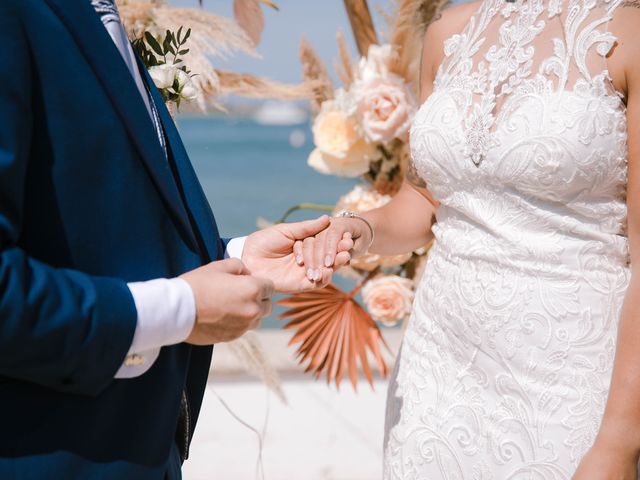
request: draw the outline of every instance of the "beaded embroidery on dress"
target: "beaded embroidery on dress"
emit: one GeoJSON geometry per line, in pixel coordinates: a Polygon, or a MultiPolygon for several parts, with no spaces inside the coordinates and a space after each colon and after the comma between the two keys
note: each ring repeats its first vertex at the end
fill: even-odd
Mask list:
{"type": "Polygon", "coordinates": [[[612,86],[605,59],[617,40],[608,30],[608,21],[621,0],[484,0],[465,28],[445,42],[445,58],[437,73],[433,93],[417,112],[410,136],[414,163],[440,205],[433,231],[436,238],[416,299],[389,392],[385,441],[384,478],[408,480],[569,479],[597,433],[607,396],[615,348],[617,323],[630,276],[626,232],[626,193],[627,127],[624,101],[612,86]]]}

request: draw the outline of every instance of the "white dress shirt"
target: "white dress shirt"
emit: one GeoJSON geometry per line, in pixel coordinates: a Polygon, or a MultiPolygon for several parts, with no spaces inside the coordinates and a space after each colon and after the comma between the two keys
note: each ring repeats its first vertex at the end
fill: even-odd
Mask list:
{"type": "MultiPolygon", "coordinates": [[[[180,343],[187,339],[193,328],[196,318],[196,308],[194,294],[188,283],[180,278],[168,279],[161,278],[144,282],[128,283],[137,311],[137,324],[131,346],[126,358],[114,378],[133,378],[141,375],[149,369],[158,357],[162,347],[180,343]]],[[[107,13],[102,12],[101,17],[106,29],[121,54],[131,73],[152,119],[153,115],[149,98],[140,73],[137,69],[134,52],[127,38],[117,13],[111,2],[104,2],[93,0],[92,4],[97,11],[104,9],[107,13]]],[[[244,246],[245,237],[233,239],[228,243],[224,258],[241,258],[244,246]]]]}
{"type": "MultiPolygon", "coordinates": [[[[116,374],[116,378],[132,378],[143,374],[152,366],[159,354],[161,347],[181,343],[189,336],[194,326],[196,315],[196,308],[194,294],[188,283],[179,277],[172,279],[157,279],[144,282],[129,283],[128,286],[134,299],[138,315],[137,324],[132,343],[127,356],[123,364],[116,374]]],[[[234,258],[241,259],[246,237],[241,237],[230,240],[225,251],[225,258],[234,258]]]]}

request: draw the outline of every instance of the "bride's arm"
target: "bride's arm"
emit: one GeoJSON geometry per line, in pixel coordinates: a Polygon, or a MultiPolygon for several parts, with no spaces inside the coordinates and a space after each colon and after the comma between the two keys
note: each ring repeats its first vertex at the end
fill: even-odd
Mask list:
{"type": "Polygon", "coordinates": [[[627,92],[628,150],[628,182],[627,193],[628,215],[628,232],[631,261],[631,279],[621,312],[613,371],[609,394],[602,423],[595,444],[583,460],[573,480],[613,479],[636,479],[638,460],[640,456],[640,65],[637,61],[640,55],[640,34],[635,32],[640,21],[640,0],[626,1],[617,12],[615,26],[620,40],[610,60],[610,65],[615,82],[616,70],[622,72],[618,77],[618,88],[627,92]]]}
{"type": "MultiPolygon", "coordinates": [[[[310,276],[318,275],[322,267],[332,266],[337,252],[340,248],[339,244],[344,234],[351,235],[353,242],[352,256],[356,257],[367,252],[388,255],[408,253],[429,243],[432,238],[431,228],[434,222],[437,205],[427,188],[426,184],[417,171],[412,161],[407,170],[405,181],[400,190],[386,206],[360,214],[371,226],[375,233],[372,245],[371,231],[365,222],[356,218],[334,218],[330,228],[315,238],[311,238],[296,246],[298,258],[303,258],[310,276]]],[[[424,36],[421,62],[420,103],[424,102],[432,92],[436,70],[444,55],[443,40],[460,29],[471,10],[468,5],[450,8],[437,20],[428,27],[424,36]]]]}

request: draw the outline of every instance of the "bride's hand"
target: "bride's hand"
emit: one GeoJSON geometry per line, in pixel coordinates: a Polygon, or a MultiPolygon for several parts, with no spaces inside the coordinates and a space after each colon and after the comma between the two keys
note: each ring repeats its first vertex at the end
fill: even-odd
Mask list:
{"type": "Polygon", "coordinates": [[[332,218],[330,227],[314,237],[310,237],[298,242],[294,246],[294,254],[299,265],[304,265],[309,279],[314,280],[324,268],[332,268],[336,270],[349,263],[349,259],[365,254],[371,243],[371,231],[367,224],[361,219],[344,217],[346,218],[332,218]]]}
{"type": "Polygon", "coordinates": [[[580,463],[572,479],[573,480],[638,480],[638,455],[634,453],[625,451],[626,449],[614,447],[609,447],[604,443],[596,441],[593,447],[589,450],[580,463]]]}

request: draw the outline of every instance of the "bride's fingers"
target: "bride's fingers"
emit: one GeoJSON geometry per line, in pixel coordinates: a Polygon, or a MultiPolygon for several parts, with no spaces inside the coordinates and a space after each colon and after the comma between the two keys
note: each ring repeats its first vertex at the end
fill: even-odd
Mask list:
{"type": "Polygon", "coordinates": [[[324,232],[316,236],[316,240],[314,248],[314,268],[315,268],[321,271],[323,268],[327,268],[325,261],[325,257],[328,252],[327,252],[325,247],[326,243],[326,233],[324,232]]]}
{"type": "Polygon", "coordinates": [[[349,252],[354,248],[355,244],[355,243],[350,236],[348,237],[343,237],[343,239],[338,243],[337,250],[338,253],[343,252],[349,252]]]}
{"type": "Polygon", "coordinates": [[[345,234],[344,230],[340,228],[332,228],[330,227],[326,233],[325,248],[322,254],[322,260],[324,267],[330,267],[334,264],[335,256],[338,250],[338,244],[342,239],[345,234]]]}
{"type": "Polygon", "coordinates": [[[303,262],[307,270],[306,271],[307,278],[312,281],[316,281],[320,280],[322,276],[322,272],[315,265],[314,258],[316,243],[316,239],[313,237],[307,237],[303,242],[302,248],[303,262]]]}
{"type": "Polygon", "coordinates": [[[303,242],[299,240],[294,242],[293,248],[293,252],[295,259],[296,263],[301,266],[304,265],[303,246],[303,242]]]}
{"type": "Polygon", "coordinates": [[[337,254],[335,258],[334,265],[334,270],[336,270],[345,266],[349,265],[349,264],[351,260],[351,254],[347,251],[342,251],[337,254]]]}

